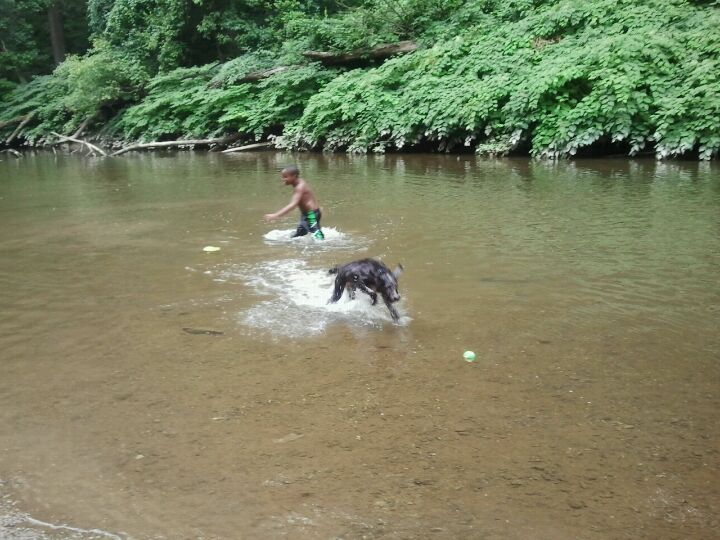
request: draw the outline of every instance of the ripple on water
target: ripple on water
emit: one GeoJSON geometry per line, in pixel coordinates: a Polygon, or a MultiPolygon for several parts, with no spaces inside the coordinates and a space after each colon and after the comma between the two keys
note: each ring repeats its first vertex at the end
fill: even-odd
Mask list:
{"type": "Polygon", "coordinates": [[[19,511],[7,496],[0,496],[0,538],[18,540],[124,540],[128,537],[124,533],[116,534],[96,528],[86,529],[65,524],[54,524],[36,519],[24,512],[19,511]]]}
{"type": "MultiPolygon", "coordinates": [[[[259,295],[268,296],[237,315],[240,323],[251,328],[267,331],[276,336],[297,337],[316,335],[325,331],[329,325],[338,322],[369,327],[378,327],[392,321],[388,311],[380,301],[375,307],[371,305],[369,297],[361,293],[357,294],[356,300],[350,302],[346,293],[338,303],[328,304],[333,288],[334,277],[328,274],[327,269],[310,268],[305,261],[297,259],[287,259],[250,264],[236,264],[219,272],[220,277],[228,281],[239,280],[259,295]]],[[[397,308],[401,315],[400,325],[406,326],[412,320],[403,311],[403,306],[401,301],[397,308]]]]}

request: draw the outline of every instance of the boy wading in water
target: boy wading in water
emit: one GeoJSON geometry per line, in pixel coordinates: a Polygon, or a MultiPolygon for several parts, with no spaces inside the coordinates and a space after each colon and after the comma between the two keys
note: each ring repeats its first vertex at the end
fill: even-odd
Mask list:
{"type": "Polygon", "coordinates": [[[323,240],[324,236],[320,226],[321,212],[317,200],[306,181],[300,177],[300,170],[295,166],[288,166],[281,171],[281,175],[285,185],[293,186],[294,190],[293,195],[289,204],[275,213],[267,214],[264,217],[267,222],[271,222],[276,220],[287,214],[295,208],[298,207],[301,213],[301,219],[296,231],[292,236],[293,238],[310,234],[316,239],[323,240]]]}

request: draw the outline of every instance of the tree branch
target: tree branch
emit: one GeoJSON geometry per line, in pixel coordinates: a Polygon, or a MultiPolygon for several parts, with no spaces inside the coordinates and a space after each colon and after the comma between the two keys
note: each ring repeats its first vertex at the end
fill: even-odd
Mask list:
{"type": "Polygon", "coordinates": [[[58,142],[65,142],[69,141],[84,145],[85,146],[90,149],[93,153],[97,153],[105,157],[109,156],[105,151],[93,144],[83,140],[68,136],[61,135],[55,132],[50,132],[62,140],[58,142]]]}

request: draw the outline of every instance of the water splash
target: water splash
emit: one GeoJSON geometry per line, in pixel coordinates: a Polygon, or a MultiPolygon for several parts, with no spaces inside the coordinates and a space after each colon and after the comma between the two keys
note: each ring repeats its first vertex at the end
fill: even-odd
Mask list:
{"type": "MultiPolygon", "coordinates": [[[[379,327],[392,321],[389,313],[380,300],[376,306],[372,306],[369,297],[359,292],[353,302],[346,295],[336,304],[327,304],[333,289],[334,277],[328,274],[327,269],[311,269],[304,260],[286,259],[247,265],[234,265],[219,274],[228,281],[239,280],[259,294],[270,298],[260,301],[238,315],[238,320],[248,327],[268,331],[277,336],[294,337],[310,336],[324,332],[329,325],[340,322],[356,326],[379,327]]],[[[398,307],[401,314],[400,325],[406,326],[412,319],[403,314],[402,301],[398,307]]]]}
{"type": "Polygon", "coordinates": [[[325,237],[325,240],[318,240],[310,235],[292,238],[295,229],[278,229],[270,231],[263,236],[265,243],[269,245],[288,245],[321,250],[342,249],[351,247],[354,249],[366,249],[367,242],[363,239],[340,231],[333,227],[324,227],[322,230],[325,237]]]}

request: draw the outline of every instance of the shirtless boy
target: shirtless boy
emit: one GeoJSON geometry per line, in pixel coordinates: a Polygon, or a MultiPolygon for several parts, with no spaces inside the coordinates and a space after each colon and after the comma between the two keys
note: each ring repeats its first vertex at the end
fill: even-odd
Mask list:
{"type": "Polygon", "coordinates": [[[264,217],[267,222],[272,222],[282,217],[287,214],[295,208],[298,207],[301,213],[301,219],[296,231],[291,237],[303,236],[311,233],[315,239],[324,240],[324,235],[320,226],[321,212],[317,200],[306,181],[300,177],[300,170],[295,166],[287,166],[280,172],[285,185],[293,186],[294,190],[290,203],[275,213],[267,214],[264,217]]]}

